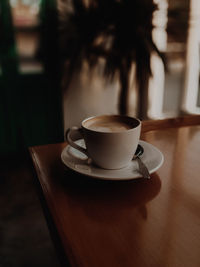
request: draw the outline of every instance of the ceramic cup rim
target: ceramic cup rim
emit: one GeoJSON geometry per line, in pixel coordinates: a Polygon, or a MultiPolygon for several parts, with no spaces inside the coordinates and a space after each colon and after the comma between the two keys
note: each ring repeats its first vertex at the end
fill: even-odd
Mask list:
{"type": "Polygon", "coordinates": [[[81,124],[82,128],[83,128],[89,131],[98,133],[107,134],[117,134],[127,132],[133,131],[134,130],[141,126],[141,120],[135,117],[133,117],[126,115],[120,115],[105,114],[101,115],[93,116],[87,118],[83,120],[81,124]],[[100,117],[118,118],[125,118],[131,121],[131,120],[138,123],[137,124],[131,128],[126,130],[112,132],[100,131],[92,129],[86,126],[85,123],[90,120],[95,119],[102,118],[100,117]]]}

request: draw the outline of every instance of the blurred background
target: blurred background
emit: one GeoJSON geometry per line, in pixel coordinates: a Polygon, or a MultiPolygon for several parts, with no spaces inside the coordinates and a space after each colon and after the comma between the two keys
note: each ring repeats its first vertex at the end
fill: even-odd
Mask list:
{"type": "MultiPolygon", "coordinates": [[[[12,150],[32,145],[62,141],[64,130],[71,125],[78,124],[85,117],[102,113],[116,113],[117,84],[110,84],[107,91],[100,93],[101,87],[105,87],[97,75],[90,84],[86,83],[88,73],[84,73],[85,78],[73,81],[66,93],[57,81],[53,80],[49,74],[62,75],[62,71],[58,72],[58,62],[56,62],[57,49],[55,40],[57,35],[56,30],[53,24],[56,20],[55,15],[52,10],[61,9],[64,1],[46,0],[1,0],[1,16],[3,21],[4,35],[1,33],[1,73],[0,80],[1,84],[0,117],[1,121],[0,142],[1,151],[12,150]],[[48,52],[41,57],[41,51],[38,51],[44,36],[49,43],[48,52]],[[19,87],[17,87],[13,77],[16,70],[20,73],[19,87]],[[7,41],[9,42],[10,49],[4,49],[8,46],[7,41]],[[11,12],[9,15],[9,7],[11,12]]],[[[158,48],[166,56],[167,68],[165,70],[161,60],[156,56],[152,54],[151,65],[153,75],[149,83],[148,102],[144,104],[145,119],[158,119],[177,116],[184,114],[200,114],[199,77],[199,42],[200,4],[198,0],[173,1],[169,0],[154,0],[158,6],[158,10],[154,12],[153,23],[155,27],[153,31],[153,39],[158,48]]],[[[136,91],[131,90],[129,100],[128,115],[136,116],[137,102],[136,91]]]]}
{"type": "MultiPolygon", "coordinates": [[[[28,146],[60,142],[64,141],[64,132],[69,126],[79,125],[82,119],[88,116],[104,113],[112,114],[117,112],[117,95],[119,88],[118,83],[105,84],[99,76],[99,72],[95,71],[92,78],[86,67],[80,75],[73,78],[67,91],[63,72],[59,66],[58,27],[58,10],[62,10],[64,0],[0,0],[0,160],[0,211],[0,266],[4,267],[19,266],[58,266],[58,262],[34,187],[33,177],[28,168],[30,162],[26,155],[28,146]]],[[[147,101],[143,105],[140,119],[161,119],[183,115],[200,114],[200,86],[199,82],[200,50],[199,44],[200,38],[200,0],[154,0],[159,9],[154,12],[153,19],[154,29],[152,33],[154,41],[158,48],[165,56],[167,64],[167,69],[158,56],[152,55],[151,60],[152,76],[149,81],[147,101]]],[[[137,116],[138,102],[137,90],[133,89],[129,92],[128,105],[128,115],[137,116]]]]}

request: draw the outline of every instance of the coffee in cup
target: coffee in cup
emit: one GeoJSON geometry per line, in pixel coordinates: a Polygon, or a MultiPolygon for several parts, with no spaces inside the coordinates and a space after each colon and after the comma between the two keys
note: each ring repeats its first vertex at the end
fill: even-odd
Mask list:
{"type": "Polygon", "coordinates": [[[118,120],[112,120],[111,118],[105,117],[107,118],[99,118],[87,121],[85,124],[85,128],[86,127],[89,129],[100,132],[119,132],[128,130],[132,128],[132,125],[131,125],[127,122],[122,121],[118,120]]]}
{"type": "Polygon", "coordinates": [[[107,169],[119,169],[124,167],[128,165],[132,158],[136,150],[139,141],[141,129],[141,122],[139,119],[127,116],[115,115],[102,115],[88,118],[82,121],[81,128],[73,127],[67,130],[66,134],[67,140],[71,146],[85,154],[97,165],[102,168],[107,169]],[[86,145],[86,149],[78,145],[74,142],[76,138],[77,134],[82,136],[84,140],[86,145]]]}

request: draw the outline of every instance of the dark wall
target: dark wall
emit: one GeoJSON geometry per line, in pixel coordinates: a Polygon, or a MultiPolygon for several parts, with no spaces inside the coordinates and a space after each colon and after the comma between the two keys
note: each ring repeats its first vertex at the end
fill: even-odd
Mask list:
{"type": "Polygon", "coordinates": [[[40,73],[28,73],[24,74],[19,72],[19,57],[16,50],[15,41],[15,30],[12,23],[12,18],[10,10],[9,1],[5,0],[1,0],[0,5],[0,64],[1,68],[0,81],[0,153],[14,152],[22,149],[26,149],[28,146],[58,142],[63,141],[63,129],[62,106],[60,79],[58,51],[57,25],[56,22],[57,15],[56,6],[56,1],[52,0],[51,1],[43,0],[41,7],[41,22],[38,29],[40,38],[40,59],[44,70],[40,73]],[[48,25],[49,20],[53,22],[53,25],[48,25]],[[49,3],[51,4],[50,9],[49,8],[49,3]]]}

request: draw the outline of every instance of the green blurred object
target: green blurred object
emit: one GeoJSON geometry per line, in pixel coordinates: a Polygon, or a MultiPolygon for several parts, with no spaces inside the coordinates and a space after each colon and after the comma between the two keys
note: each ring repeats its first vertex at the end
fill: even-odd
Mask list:
{"type": "Polygon", "coordinates": [[[40,73],[32,73],[24,74],[19,72],[19,60],[16,49],[15,40],[15,31],[13,26],[10,6],[8,0],[0,0],[0,65],[1,69],[0,78],[0,154],[15,152],[26,149],[29,146],[58,142],[63,141],[63,128],[62,105],[60,79],[60,73],[58,53],[57,22],[56,0],[42,0],[40,12],[41,18],[39,30],[41,46],[40,55],[44,67],[44,71],[40,73]],[[50,20],[51,24],[47,27],[50,20]]]}

